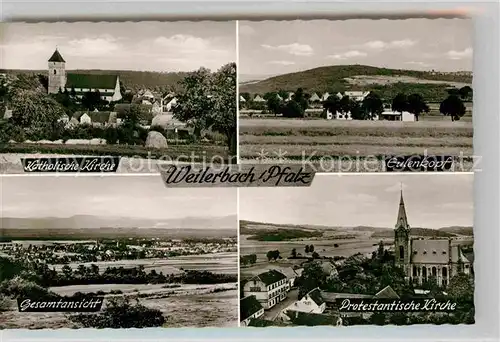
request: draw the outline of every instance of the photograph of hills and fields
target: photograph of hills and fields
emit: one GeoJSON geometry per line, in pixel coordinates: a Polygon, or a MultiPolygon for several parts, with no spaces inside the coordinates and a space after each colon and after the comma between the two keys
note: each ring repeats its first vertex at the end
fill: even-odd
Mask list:
{"type": "Polygon", "coordinates": [[[120,176],[102,177],[2,177],[2,193],[0,243],[0,329],[114,328],[179,327],[238,327],[237,220],[236,189],[170,189],[166,192],[160,179],[145,176],[129,177],[120,176]],[[102,297],[103,303],[101,310],[93,313],[73,312],[19,312],[17,304],[18,297],[33,300],[80,300],[90,297],[102,297]]]}
{"type": "Polygon", "coordinates": [[[2,62],[0,68],[0,170],[4,173],[23,172],[19,158],[31,155],[100,155],[124,157],[118,171],[132,172],[130,163],[146,158],[151,160],[153,167],[143,166],[139,172],[157,171],[158,159],[168,162],[233,162],[236,155],[236,22],[188,22],[137,22],[115,23],[108,22],[2,23],[2,62]]]}
{"type": "Polygon", "coordinates": [[[460,173],[450,175],[400,174],[393,176],[378,174],[354,176],[317,175],[310,188],[240,188],[240,326],[260,327],[275,326],[308,326],[327,325],[338,326],[371,325],[450,324],[473,324],[474,319],[473,180],[473,175],[460,173]],[[404,310],[358,311],[350,312],[342,309],[343,303],[347,300],[381,301],[431,301],[456,303],[455,310],[445,312],[420,309],[412,312],[404,310]]]}
{"type": "Polygon", "coordinates": [[[472,167],[472,99],[472,21],[467,18],[445,19],[373,20],[369,19],[239,22],[239,154],[242,162],[262,161],[295,163],[306,162],[316,166],[321,172],[373,172],[384,171],[383,159],[390,156],[427,155],[451,156],[455,159],[453,171],[469,171],[472,167]],[[360,160],[360,164],[342,163],[344,158],[360,160]]]}

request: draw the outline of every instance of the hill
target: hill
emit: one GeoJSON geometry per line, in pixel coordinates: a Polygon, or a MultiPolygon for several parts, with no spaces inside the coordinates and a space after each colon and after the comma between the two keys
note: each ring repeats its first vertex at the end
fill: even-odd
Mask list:
{"type": "MultiPolygon", "coordinates": [[[[444,231],[440,229],[418,228],[411,228],[410,235],[413,236],[426,237],[441,238],[456,237],[456,234],[449,232],[444,231]]],[[[384,229],[382,230],[375,230],[370,237],[375,238],[394,238],[394,229],[384,229]]]]}
{"type": "Polygon", "coordinates": [[[196,238],[213,239],[232,238],[236,237],[236,230],[218,229],[152,229],[144,228],[140,229],[128,228],[82,228],[66,229],[62,228],[26,229],[12,229],[2,228],[0,231],[0,241],[23,240],[76,240],[99,239],[148,238],[181,239],[196,238]]]}
{"type": "Polygon", "coordinates": [[[401,91],[410,92],[420,92],[426,99],[435,93],[440,96],[445,96],[447,88],[451,86],[458,87],[472,83],[472,76],[453,73],[434,73],[426,71],[422,71],[391,69],[362,65],[338,65],[321,67],[308,70],[271,77],[261,81],[248,83],[240,85],[240,92],[247,92],[253,94],[263,94],[273,91],[294,91],[298,88],[302,88],[311,93],[315,92],[320,93],[328,92],[333,93],[349,90],[374,90],[384,98],[394,95],[401,91]]]}
{"type": "Polygon", "coordinates": [[[458,235],[471,236],[473,236],[473,227],[467,227],[453,226],[449,226],[451,227],[446,227],[440,228],[440,232],[441,231],[458,235]]]}
{"type": "Polygon", "coordinates": [[[88,215],[77,215],[69,217],[53,217],[31,218],[17,218],[1,217],[1,227],[7,229],[62,229],[66,230],[77,229],[109,228],[132,229],[146,229],[150,228],[159,229],[226,229],[236,232],[236,216],[197,218],[190,217],[175,219],[168,219],[162,220],[122,217],[103,217],[88,215]]]}
{"type": "MultiPolygon", "coordinates": [[[[126,89],[130,89],[136,91],[144,88],[153,89],[164,91],[168,90],[175,91],[180,90],[179,81],[182,80],[187,73],[183,72],[158,72],[142,71],[120,70],[98,70],[94,69],[90,70],[67,70],[67,72],[81,74],[88,74],[99,75],[110,74],[119,76],[126,89]]],[[[13,75],[24,74],[38,74],[47,75],[47,70],[28,70],[0,69],[0,73],[15,74],[13,75]]]]}

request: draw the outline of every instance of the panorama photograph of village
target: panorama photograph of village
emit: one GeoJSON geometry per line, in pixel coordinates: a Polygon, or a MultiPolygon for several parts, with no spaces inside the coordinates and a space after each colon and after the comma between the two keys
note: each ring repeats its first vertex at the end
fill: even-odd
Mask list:
{"type": "Polygon", "coordinates": [[[0,329],[117,328],[238,327],[237,214],[235,189],[163,189],[162,180],[156,177],[136,176],[132,182],[129,177],[48,177],[27,176],[23,177],[2,177],[2,192],[0,242],[0,329]],[[90,313],[80,312],[21,312],[18,308],[17,298],[48,301],[81,300],[91,297],[103,297],[103,304],[100,311],[90,313]]]}
{"type": "MultiPolygon", "coordinates": [[[[0,68],[0,162],[2,173],[22,173],[20,158],[32,155],[113,155],[125,157],[118,171],[131,172],[130,163],[140,158],[159,159],[169,162],[233,162],[236,155],[236,22],[189,22],[137,22],[115,23],[106,22],[2,23],[2,62],[0,68]]],[[[148,172],[144,166],[139,172],[148,172]]]]}
{"type": "Polygon", "coordinates": [[[387,325],[435,324],[473,324],[474,320],[473,179],[472,174],[434,175],[416,174],[400,175],[335,176],[331,175],[317,175],[310,188],[240,188],[240,326],[256,327],[387,325]],[[345,299],[372,301],[432,300],[457,303],[454,311],[364,311],[351,312],[341,309],[345,299]]]}
{"type": "Polygon", "coordinates": [[[383,161],[386,156],[423,155],[442,155],[455,157],[453,171],[470,171],[472,166],[472,99],[472,20],[464,18],[450,19],[423,19],[377,20],[366,19],[239,22],[239,76],[239,159],[246,164],[259,161],[295,163],[306,160],[320,167],[322,172],[373,172],[384,171],[382,162],[360,165],[340,164],[343,157],[355,157],[362,161],[368,160],[383,161]]]}

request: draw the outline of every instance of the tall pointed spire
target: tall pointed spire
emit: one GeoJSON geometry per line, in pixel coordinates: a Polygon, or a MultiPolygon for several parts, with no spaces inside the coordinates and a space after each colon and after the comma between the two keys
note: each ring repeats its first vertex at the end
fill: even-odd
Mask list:
{"type": "Polygon", "coordinates": [[[395,228],[403,228],[408,229],[411,227],[409,227],[407,218],[406,214],[405,205],[403,197],[403,193],[402,184],[401,182],[400,199],[397,221],[395,228]]]}
{"type": "Polygon", "coordinates": [[[56,49],[53,54],[48,61],[51,62],[62,62],[64,63],[65,61],[61,55],[56,46],[56,49]]]}

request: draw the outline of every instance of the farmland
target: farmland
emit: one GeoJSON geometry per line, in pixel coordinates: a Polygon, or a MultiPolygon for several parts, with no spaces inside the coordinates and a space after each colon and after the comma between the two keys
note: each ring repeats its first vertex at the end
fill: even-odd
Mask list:
{"type": "MultiPolygon", "coordinates": [[[[53,287],[49,289],[60,295],[70,296],[78,292],[84,293],[101,291],[108,292],[112,290],[123,292],[115,295],[106,294],[103,309],[106,304],[106,298],[115,297],[126,297],[132,299],[138,299],[140,304],[148,308],[160,310],[167,319],[164,327],[237,327],[238,307],[236,284],[202,285],[180,284],[176,287],[159,285],[126,285],[122,284],[88,285],[53,287]]],[[[3,321],[1,325],[5,328],[25,328],[34,329],[79,327],[74,323],[70,321],[67,314],[54,312],[32,313],[21,313],[16,310],[7,311],[2,313],[3,321]]]]}
{"type": "MultiPolygon", "coordinates": [[[[459,167],[468,168],[472,154],[472,138],[473,134],[472,123],[467,121],[453,122],[446,120],[424,120],[417,122],[370,121],[309,120],[289,119],[247,119],[242,118],[239,122],[240,128],[240,157],[243,162],[266,158],[273,162],[277,160],[281,162],[295,162],[305,159],[318,161],[322,160],[326,161],[339,160],[344,157],[351,156],[361,160],[369,158],[381,160],[387,155],[442,155],[463,156],[466,163],[459,167]]],[[[371,171],[381,171],[382,165],[372,166],[371,171]]]]}
{"type": "MultiPolygon", "coordinates": [[[[316,252],[322,257],[330,258],[341,257],[345,258],[358,253],[369,256],[377,249],[379,242],[383,241],[384,245],[390,249],[392,248],[394,230],[389,228],[365,227],[357,227],[299,226],[273,225],[265,223],[244,221],[245,233],[260,231],[261,234],[278,229],[293,229],[320,232],[322,236],[281,241],[258,241],[251,239],[252,235],[240,235],[240,255],[256,254],[257,262],[250,266],[239,266],[242,279],[257,274],[275,266],[280,267],[288,267],[302,264],[305,259],[287,259],[291,254],[292,248],[296,250],[298,256],[311,257],[311,253],[305,253],[305,245],[313,245],[316,252]],[[266,255],[268,251],[279,250],[281,258],[276,261],[268,262],[266,255]]],[[[411,234],[415,236],[452,238],[457,244],[466,245],[472,244],[473,239],[471,235],[472,229],[468,227],[453,228],[453,234],[447,227],[438,229],[413,228],[411,234]]]]}

